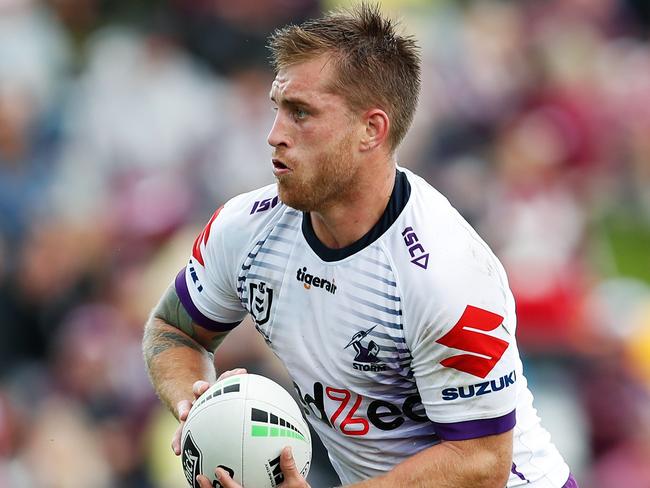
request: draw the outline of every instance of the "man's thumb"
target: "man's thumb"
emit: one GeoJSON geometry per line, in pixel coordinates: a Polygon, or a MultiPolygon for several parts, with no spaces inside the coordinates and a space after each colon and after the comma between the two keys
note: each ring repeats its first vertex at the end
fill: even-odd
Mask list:
{"type": "Polygon", "coordinates": [[[295,461],[293,457],[291,447],[286,447],[281,451],[280,463],[281,469],[285,477],[285,478],[290,477],[299,476],[300,474],[298,471],[295,461]]]}

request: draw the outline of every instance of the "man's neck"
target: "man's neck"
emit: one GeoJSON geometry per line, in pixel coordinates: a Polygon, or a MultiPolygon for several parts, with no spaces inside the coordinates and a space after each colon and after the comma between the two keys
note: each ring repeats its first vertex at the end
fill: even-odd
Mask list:
{"type": "Polygon", "coordinates": [[[311,223],[315,234],[323,245],[332,249],[339,249],[351,245],[362,237],[379,221],[385,210],[390,199],[395,182],[395,165],[386,165],[386,168],[379,173],[375,173],[372,178],[355,186],[354,192],[323,210],[310,212],[311,223]]]}

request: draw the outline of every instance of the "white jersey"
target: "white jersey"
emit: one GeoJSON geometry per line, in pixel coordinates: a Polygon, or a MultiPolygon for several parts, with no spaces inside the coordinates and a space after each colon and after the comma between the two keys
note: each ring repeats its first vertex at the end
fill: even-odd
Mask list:
{"type": "Polygon", "coordinates": [[[229,330],[250,313],[266,342],[283,362],[293,380],[305,414],[327,448],[333,466],[345,484],[380,475],[412,455],[443,440],[461,440],[502,433],[514,428],[514,457],[508,488],[517,486],[561,488],[570,472],[535,413],[515,341],[516,319],[514,301],[502,266],[488,247],[444,197],[421,178],[400,167],[389,204],[380,221],[358,242],[339,250],[328,249],[316,238],[308,216],[284,205],[278,199],[275,184],[234,198],[217,211],[196,241],[189,263],[176,279],[176,289],[186,309],[197,323],[212,330],[229,330]]]}

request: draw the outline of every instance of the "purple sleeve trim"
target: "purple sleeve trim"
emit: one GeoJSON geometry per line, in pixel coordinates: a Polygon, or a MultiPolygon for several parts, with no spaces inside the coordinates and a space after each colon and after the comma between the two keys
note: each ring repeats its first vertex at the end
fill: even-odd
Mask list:
{"type": "Polygon", "coordinates": [[[516,421],[515,409],[513,411],[503,416],[495,418],[465,421],[450,423],[442,423],[434,422],[436,432],[443,440],[463,440],[499,434],[506,432],[514,428],[516,421]]]}
{"type": "Polygon", "coordinates": [[[570,473],[569,477],[566,483],[562,488],[579,488],[577,482],[571,473],[570,473]]]}
{"type": "Polygon", "coordinates": [[[185,276],[186,268],[184,267],[177,275],[175,281],[175,288],[180,301],[188,313],[195,323],[209,330],[217,332],[223,332],[230,331],[242,321],[231,323],[220,323],[209,318],[202,314],[192,301],[187,285],[185,276]]]}

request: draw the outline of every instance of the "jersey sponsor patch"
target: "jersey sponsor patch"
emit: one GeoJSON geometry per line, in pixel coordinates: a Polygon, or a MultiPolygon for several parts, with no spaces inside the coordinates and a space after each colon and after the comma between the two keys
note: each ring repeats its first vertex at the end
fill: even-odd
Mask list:
{"type": "Polygon", "coordinates": [[[495,380],[487,381],[465,386],[444,388],[442,391],[442,399],[445,401],[451,401],[460,398],[471,398],[476,396],[480,396],[496,392],[515,384],[516,380],[516,373],[514,370],[509,373],[495,380]]]}
{"type": "Polygon", "coordinates": [[[208,222],[202,231],[197,237],[194,243],[192,251],[192,255],[202,266],[206,266],[204,260],[201,247],[206,245],[209,238],[212,224],[219,214],[223,207],[223,205],[217,209],[208,222]]]}
{"type": "Polygon", "coordinates": [[[457,349],[471,353],[452,356],[440,361],[443,366],[465,372],[484,379],[500,360],[508,346],[508,342],[484,333],[495,329],[503,323],[503,317],[499,315],[480,308],[468,305],[460,319],[453,328],[436,342],[451,348],[457,349]]]}
{"type": "Polygon", "coordinates": [[[328,292],[332,294],[336,294],[337,287],[333,278],[332,281],[326,279],[309,273],[307,267],[303,267],[297,269],[296,278],[298,281],[303,283],[303,287],[308,290],[313,287],[323,289],[328,292]]]}
{"type": "Polygon", "coordinates": [[[408,250],[412,263],[421,268],[426,270],[428,266],[429,256],[420,242],[418,237],[411,226],[407,226],[401,233],[408,250]]]}
{"type": "Polygon", "coordinates": [[[315,382],[312,389],[313,395],[307,392],[303,395],[299,386],[294,382],[294,386],[304,413],[307,418],[312,416],[327,426],[338,431],[347,436],[366,436],[372,427],[384,431],[390,431],[398,428],[408,419],[417,423],[429,422],[418,392],[405,397],[401,405],[377,398],[366,405],[365,409],[361,406],[365,397],[346,388],[337,388],[324,385],[320,382],[315,382]]]}
{"type": "Polygon", "coordinates": [[[256,213],[260,213],[275,207],[279,202],[279,198],[276,194],[276,196],[272,198],[262,199],[264,200],[255,201],[250,211],[249,215],[256,213]]]}

